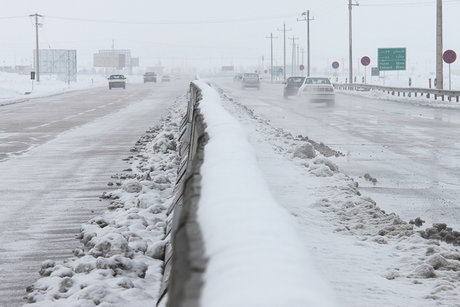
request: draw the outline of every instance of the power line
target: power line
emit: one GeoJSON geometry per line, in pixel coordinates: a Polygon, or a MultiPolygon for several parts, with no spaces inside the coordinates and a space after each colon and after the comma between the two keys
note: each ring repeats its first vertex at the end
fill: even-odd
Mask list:
{"type": "MultiPolygon", "coordinates": [[[[410,2],[393,2],[373,3],[360,3],[360,6],[367,7],[415,7],[430,6],[434,5],[433,1],[414,1],[410,2]]],[[[460,4],[460,0],[445,0],[443,4],[460,4]]]]}
{"type": "Polygon", "coordinates": [[[97,23],[120,24],[145,25],[185,25],[214,24],[237,23],[250,22],[264,20],[272,20],[288,18],[293,17],[293,15],[289,16],[267,16],[247,18],[225,19],[204,20],[200,20],[170,21],[166,20],[153,22],[151,21],[135,21],[111,20],[95,19],[75,18],[69,17],[49,16],[45,16],[49,19],[52,19],[69,21],[86,22],[97,23]]]}
{"type": "Polygon", "coordinates": [[[15,19],[26,18],[30,17],[28,15],[25,15],[21,16],[5,16],[1,17],[0,15],[0,20],[11,19],[15,19]]]}

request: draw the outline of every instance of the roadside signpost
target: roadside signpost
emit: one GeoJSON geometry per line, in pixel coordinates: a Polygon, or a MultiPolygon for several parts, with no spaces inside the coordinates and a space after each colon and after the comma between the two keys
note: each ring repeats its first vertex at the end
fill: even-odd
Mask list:
{"type": "Polygon", "coordinates": [[[365,56],[361,58],[361,64],[366,67],[367,66],[370,64],[371,60],[368,56],[365,56]]]}
{"type": "Polygon", "coordinates": [[[378,67],[379,71],[395,71],[406,70],[406,48],[378,48],[378,67]]]}
{"type": "Polygon", "coordinates": [[[457,58],[456,52],[452,50],[446,50],[443,54],[443,59],[445,63],[449,64],[449,90],[451,90],[451,64],[455,62],[457,58]]]}
{"type": "Polygon", "coordinates": [[[30,74],[30,78],[32,83],[32,87],[31,92],[33,92],[34,88],[34,81],[36,77],[36,73],[35,71],[31,71],[30,74]]]}
{"type": "Polygon", "coordinates": [[[371,70],[371,75],[372,77],[377,76],[377,77],[380,76],[380,72],[378,68],[379,67],[372,67],[371,70]]]}
{"type": "Polygon", "coordinates": [[[367,72],[367,66],[371,63],[371,59],[367,56],[365,56],[361,58],[361,64],[365,67],[364,84],[366,84],[367,72]]]}

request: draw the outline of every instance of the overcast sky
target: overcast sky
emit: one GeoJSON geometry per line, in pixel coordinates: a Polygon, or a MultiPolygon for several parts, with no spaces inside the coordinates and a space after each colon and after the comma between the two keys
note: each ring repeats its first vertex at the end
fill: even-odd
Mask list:
{"type": "MultiPolygon", "coordinates": [[[[110,49],[114,38],[116,49],[132,49],[132,56],[139,56],[141,66],[155,65],[159,62],[167,66],[178,66],[183,65],[204,67],[226,65],[242,66],[261,63],[263,56],[267,65],[270,60],[270,40],[266,38],[272,32],[278,37],[274,42],[275,62],[282,65],[283,45],[283,33],[278,31],[286,23],[288,29],[287,36],[299,38],[298,43],[305,47],[305,22],[296,21],[302,12],[309,10],[315,19],[311,24],[311,38],[312,66],[323,71],[334,60],[338,60],[343,68],[348,65],[348,17],[347,0],[287,0],[281,1],[263,0],[234,0],[230,1],[182,0],[167,1],[147,0],[79,0],[75,1],[59,0],[18,0],[2,2],[0,41],[0,65],[31,64],[34,45],[34,28],[29,14],[38,13],[44,15],[43,26],[40,30],[40,48],[52,48],[77,49],[79,66],[92,66],[92,53],[102,49],[110,49]]],[[[364,55],[370,56],[375,65],[378,47],[408,47],[408,70],[434,70],[435,50],[435,0],[362,0],[359,7],[353,8],[354,46],[355,63],[364,55]]],[[[444,0],[444,49],[460,50],[460,41],[457,34],[460,27],[460,0],[444,0]]],[[[288,42],[288,59],[289,63],[292,42],[288,42]]]]}

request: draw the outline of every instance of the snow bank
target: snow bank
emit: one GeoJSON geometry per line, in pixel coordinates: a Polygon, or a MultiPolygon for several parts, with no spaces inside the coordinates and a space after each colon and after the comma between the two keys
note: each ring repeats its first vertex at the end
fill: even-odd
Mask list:
{"type": "MultiPolygon", "coordinates": [[[[343,154],[302,135],[295,136],[288,130],[277,127],[243,103],[221,91],[224,107],[244,124],[250,136],[250,141],[255,147],[266,177],[277,200],[295,217],[298,231],[302,236],[316,267],[330,284],[342,306],[459,306],[460,270],[460,249],[446,242],[452,241],[454,236],[460,233],[454,231],[445,224],[436,224],[421,233],[417,232],[411,224],[402,220],[398,215],[381,210],[373,200],[361,194],[357,181],[341,172],[333,161],[344,158],[343,154]],[[316,152],[312,153],[312,145],[316,152]]],[[[373,181],[372,176],[368,175],[368,180],[373,181]]],[[[420,224],[424,221],[416,221],[420,224]]]]}
{"type": "MultiPolygon", "coordinates": [[[[40,75],[41,83],[33,82],[33,90],[32,87],[32,82],[29,75],[24,75],[13,73],[0,72],[0,105],[13,103],[18,100],[29,99],[27,98],[38,97],[61,93],[68,91],[107,85],[107,78],[101,75],[77,75],[77,82],[73,82],[69,84],[57,79],[56,76],[40,75]]],[[[128,82],[140,82],[142,81],[140,76],[128,76],[128,82]]]]}
{"type": "Polygon", "coordinates": [[[94,218],[82,226],[79,236],[82,246],[74,251],[74,257],[61,263],[47,261],[43,263],[40,272],[41,278],[27,289],[29,293],[25,299],[34,306],[138,306],[143,305],[154,306],[157,300],[162,279],[165,243],[166,213],[171,201],[178,168],[177,144],[179,123],[182,118],[185,105],[184,101],[180,101],[171,110],[170,114],[162,119],[162,123],[146,132],[131,150],[133,155],[123,160],[130,161],[130,168],[125,169],[123,173],[112,176],[114,182],[109,182],[108,186],[118,186],[118,189],[102,194],[101,198],[109,200],[108,211],[102,215],[94,218]]]}
{"type": "Polygon", "coordinates": [[[406,96],[402,96],[392,95],[382,91],[377,90],[365,91],[355,91],[341,90],[337,90],[337,92],[346,94],[350,94],[360,96],[368,97],[381,100],[396,101],[415,105],[422,106],[437,108],[449,108],[456,109],[460,108],[460,103],[456,102],[455,98],[452,99],[452,101],[448,101],[447,95],[443,102],[441,97],[436,98],[435,100],[432,94],[430,99],[425,96],[418,95],[416,98],[414,94],[410,97],[406,96]]]}
{"type": "Polygon", "coordinates": [[[209,261],[205,276],[205,284],[202,294],[202,306],[334,306],[330,299],[328,286],[323,283],[315,271],[305,248],[293,227],[294,222],[287,212],[278,205],[272,196],[258,166],[254,151],[249,143],[244,128],[221,106],[221,100],[217,92],[203,82],[197,81],[203,92],[203,99],[199,105],[207,126],[206,130],[210,138],[205,150],[205,159],[201,169],[202,179],[202,192],[199,206],[198,217],[202,229],[206,252],[209,261]]]}

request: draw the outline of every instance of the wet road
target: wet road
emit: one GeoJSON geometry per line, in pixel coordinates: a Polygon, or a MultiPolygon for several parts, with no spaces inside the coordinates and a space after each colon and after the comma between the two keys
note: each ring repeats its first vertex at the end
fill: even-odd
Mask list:
{"type": "Polygon", "coordinates": [[[256,113],[270,120],[274,126],[286,129],[296,135],[307,136],[317,142],[322,142],[343,153],[344,157],[331,159],[338,164],[341,170],[359,181],[361,191],[375,200],[382,209],[399,214],[406,221],[419,217],[427,221],[427,225],[436,222],[444,222],[455,229],[460,230],[460,153],[460,109],[431,108],[413,105],[406,103],[386,101],[343,94],[337,94],[335,104],[311,103],[296,98],[282,99],[282,85],[264,84],[261,90],[242,90],[237,84],[219,79],[217,83],[230,93],[238,101],[254,109],[256,113]],[[375,185],[363,177],[367,174],[378,180],[375,185]]]}
{"type": "Polygon", "coordinates": [[[107,183],[112,175],[121,171],[127,165],[122,159],[129,155],[130,149],[146,129],[158,122],[178,96],[185,94],[188,83],[176,81],[169,84],[129,84],[126,90],[100,88],[35,99],[17,104],[0,107],[0,306],[16,306],[21,304],[26,288],[37,279],[41,261],[48,259],[66,259],[79,243],[74,237],[79,231],[80,225],[104,210],[104,204],[98,200],[102,192],[108,190],[107,183]]]}

